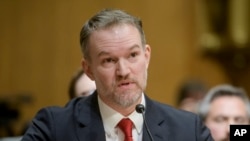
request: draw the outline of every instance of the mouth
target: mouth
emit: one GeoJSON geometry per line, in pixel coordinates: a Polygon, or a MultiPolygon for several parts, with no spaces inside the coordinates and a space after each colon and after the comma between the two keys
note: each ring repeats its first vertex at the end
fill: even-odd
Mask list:
{"type": "Polygon", "coordinates": [[[134,85],[134,82],[130,82],[129,81],[125,82],[122,82],[118,84],[118,87],[127,87],[132,85],[133,83],[134,85]]]}

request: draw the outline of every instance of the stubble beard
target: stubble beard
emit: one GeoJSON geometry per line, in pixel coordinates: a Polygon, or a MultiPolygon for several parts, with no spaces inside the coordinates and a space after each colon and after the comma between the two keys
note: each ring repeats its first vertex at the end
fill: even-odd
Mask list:
{"type": "MultiPolygon", "coordinates": [[[[129,107],[138,102],[140,99],[144,90],[145,90],[147,83],[147,71],[146,71],[143,77],[143,81],[144,80],[141,85],[140,85],[138,81],[133,81],[136,85],[136,89],[133,89],[122,92],[115,92],[115,90],[113,89],[114,94],[112,98],[116,103],[117,104],[122,107],[125,108],[129,107]]],[[[114,88],[116,87],[112,87],[114,88]]]]}
{"type": "Polygon", "coordinates": [[[115,93],[113,99],[116,103],[117,104],[122,107],[125,108],[129,107],[135,103],[138,102],[141,97],[142,93],[142,90],[138,89],[137,91],[132,90],[124,92],[125,93],[115,93]]]}
{"type": "Polygon", "coordinates": [[[124,108],[127,108],[138,102],[142,95],[142,94],[146,87],[147,83],[147,71],[146,71],[143,77],[143,82],[141,84],[137,81],[134,80],[133,82],[136,84],[136,88],[134,89],[127,90],[122,92],[120,90],[119,92],[116,90],[117,86],[115,83],[113,84],[111,89],[107,90],[108,89],[100,89],[100,92],[104,94],[103,96],[105,97],[107,103],[112,104],[112,103],[118,106],[120,106],[124,108]]]}

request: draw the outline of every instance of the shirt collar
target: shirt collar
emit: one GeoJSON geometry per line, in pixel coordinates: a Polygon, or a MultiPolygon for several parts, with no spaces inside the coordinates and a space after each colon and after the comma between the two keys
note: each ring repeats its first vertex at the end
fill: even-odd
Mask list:
{"type": "MultiPolygon", "coordinates": [[[[99,107],[100,111],[104,126],[105,131],[109,133],[115,131],[113,130],[117,127],[116,126],[122,118],[125,118],[124,116],[113,109],[107,105],[101,100],[99,96],[98,95],[98,99],[99,107]]],[[[142,132],[143,124],[143,119],[142,114],[136,112],[136,110],[134,110],[127,118],[129,118],[133,123],[138,133],[140,133],[142,132]]],[[[142,99],[141,104],[145,106],[145,98],[143,93],[142,95],[142,99]]]]}

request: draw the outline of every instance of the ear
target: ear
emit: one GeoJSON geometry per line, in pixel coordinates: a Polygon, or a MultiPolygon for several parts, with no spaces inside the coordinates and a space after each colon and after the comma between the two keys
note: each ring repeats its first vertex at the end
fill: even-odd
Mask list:
{"type": "Polygon", "coordinates": [[[145,47],[145,57],[147,61],[146,60],[147,65],[146,63],[147,67],[148,68],[151,56],[151,49],[150,45],[146,44],[145,47]]]}
{"type": "Polygon", "coordinates": [[[93,73],[90,67],[89,62],[85,60],[82,58],[81,63],[83,69],[85,74],[92,80],[94,81],[93,73]]]}

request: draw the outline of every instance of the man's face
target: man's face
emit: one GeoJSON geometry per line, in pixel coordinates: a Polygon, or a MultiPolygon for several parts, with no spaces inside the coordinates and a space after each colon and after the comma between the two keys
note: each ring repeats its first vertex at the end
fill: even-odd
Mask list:
{"type": "Polygon", "coordinates": [[[147,78],[147,71],[149,63],[151,50],[149,45],[144,45],[144,50],[141,41],[141,37],[138,31],[134,26],[128,25],[123,24],[110,28],[94,31],[90,37],[88,46],[90,50],[89,50],[91,61],[82,62],[86,72],[96,83],[98,93],[100,97],[104,102],[110,106],[115,107],[120,106],[124,107],[128,107],[136,104],[140,102],[142,92],[145,90],[147,78]]]}
{"type": "Polygon", "coordinates": [[[243,101],[239,97],[233,96],[222,96],[217,98],[212,101],[210,106],[211,106],[207,117],[205,121],[205,122],[207,126],[211,131],[211,133],[215,141],[229,141],[229,136],[230,136],[229,132],[230,124],[249,124],[249,120],[246,107],[243,101]]]}

